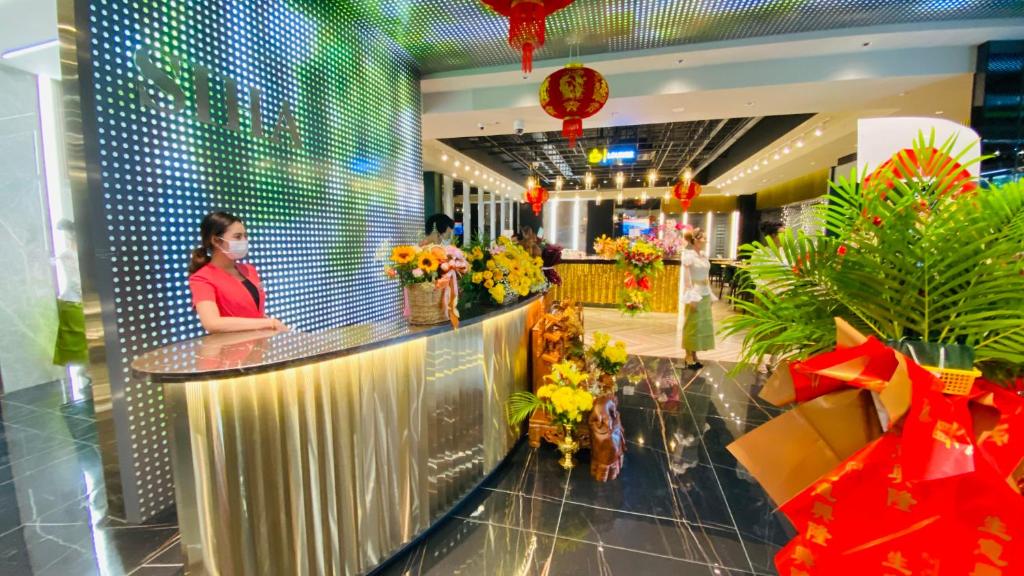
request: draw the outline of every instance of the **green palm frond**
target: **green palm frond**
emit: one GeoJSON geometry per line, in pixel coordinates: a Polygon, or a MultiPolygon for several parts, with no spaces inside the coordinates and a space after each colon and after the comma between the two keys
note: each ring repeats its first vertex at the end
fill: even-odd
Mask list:
{"type": "Polygon", "coordinates": [[[512,427],[520,424],[531,416],[537,410],[543,408],[544,404],[541,399],[531,392],[514,392],[506,402],[506,415],[509,423],[512,427]]]}
{"type": "Polygon", "coordinates": [[[835,182],[827,202],[816,215],[829,234],[790,235],[741,247],[750,262],[745,271],[751,281],[738,293],[737,306],[744,314],[726,321],[725,334],[745,333],[744,361],[751,362],[765,354],[803,357],[834,345],[833,315],[842,317],[863,331],[887,341],[914,338],[940,343],[963,343],[975,347],[977,362],[993,364],[1024,363],[1024,186],[1017,183],[971,189],[975,183],[963,178],[963,153],[953,154],[954,139],[936,146],[934,134],[929,138],[919,136],[910,153],[902,152],[882,169],[835,182]]]}

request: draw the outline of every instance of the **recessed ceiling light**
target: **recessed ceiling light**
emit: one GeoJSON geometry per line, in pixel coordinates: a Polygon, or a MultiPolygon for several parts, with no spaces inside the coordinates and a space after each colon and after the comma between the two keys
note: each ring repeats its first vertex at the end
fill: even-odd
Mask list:
{"type": "Polygon", "coordinates": [[[767,166],[768,162],[768,160],[766,159],[762,159],[761,165],[767,166]]]}
{"type": "Polygon", "coordinates": [[[817,164],[816,161],[812,161],[811,163],[810,161],[810,165],[815,166],[817,164]]]}
{"type": "Polygon", "coordinates": [[[934,113],[937,115],[943,115],[944,113],[944,111],[942,110],[938,110],[934,113]]]}
{"type": "Polygon", "coordinates": [[[769,180],[767,178],[763,178],[761,182],[764,183],[765,183],[769,180]]]}
{"type": "Polygon", "coordinates": [[[777,152],[776,152],[773,157],[774,160],[779,160],[780,158],[780,154],[777,152]]]}
{"type": "Polygon", "coordinates": [[[790,155],[791,149],[787,146],[783,148],[783,153],[788,155],[789,153],[790,155]]]}
{"type": "Polygon", "coordinates": [[[671,111],[677,113],[685,112],[685,107],[675,107],[677,108],[672,108],[671,111]]]}
{"type": "Polygon", "coordinates": [[[799,149],[800,148],[804,147],[804,143],[802,139],[796,141],[796,145],[799,149]]]}
{"type": "Polygon", "coordinates": [[[823,130],[819,127],[818,127],[814,130],[814,134],[817,138],[818,137],[822,136],[823,132],[823,130]]]}
{"type": "Polygon", "coordinates": [[[900,91],[898,95],[901,97],[906,96],[907,93],[904,91],[900,91]]]}
{"type": "Polygon", "coordinates": [[[753,166],[753,170],[756,171],[758,171],[760,167],[760,165],[756,164],[753,166]]]}
{"type": "Polygon", "coordinates": [[[455,166],[458,167],[462,164],[461,163],[459,160],[456,160],[454,163],[455,166]]]}
{"type": "Polygon", "coordinates": [[[446,154],[442,154],[441,158],[445,163],[448,159],[448,155],[446,154]]]}

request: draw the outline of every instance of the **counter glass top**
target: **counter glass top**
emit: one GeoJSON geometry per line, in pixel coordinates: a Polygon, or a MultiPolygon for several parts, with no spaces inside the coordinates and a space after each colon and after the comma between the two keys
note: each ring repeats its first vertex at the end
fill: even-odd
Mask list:
{"type": "MultiPolygon", "coordinates": [[[[136,376],[161,381],[214,378],[266,371],[362,352],[412,339],[430,336],[452,330],[449,323],[432,326],[411,326],[404,319],[339,327],[315,333],[293,331],[280,333],[265,331],[215,334],[171,344],[140,355],[132,363],[132,369],[136,376]]],[[[470,325],[524,306],[542,296],[535,295],[512,306],[490,310],[462,320],[460,326],[470,325]]]]}

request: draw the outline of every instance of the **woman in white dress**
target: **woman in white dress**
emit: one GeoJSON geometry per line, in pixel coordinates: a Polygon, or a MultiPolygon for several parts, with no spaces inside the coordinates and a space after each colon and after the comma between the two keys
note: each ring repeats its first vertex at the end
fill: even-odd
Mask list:
{"type": "Polygon", "coordinates": [[[710,261],[703,252],[706,245],[706,237],[701,229],[697,228],[683,234],[687,244],[681,255],[681,264],[684,268],[684,290],[683,301],[686,307],[682,346],[686,353],[687,369],[698,369],[704,367],[697,359],[697,352],[711,350],[715,347],[711,305],[713,297],[709,282],[710,261]]]}

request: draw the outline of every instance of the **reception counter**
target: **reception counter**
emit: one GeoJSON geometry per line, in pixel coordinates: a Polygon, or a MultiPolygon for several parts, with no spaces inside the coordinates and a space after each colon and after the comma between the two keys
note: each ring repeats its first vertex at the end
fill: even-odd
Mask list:
{"type": "Polygon", "coordinates": [[[464,321],[457,331],[448,326],[416,328],[400,322],[344,327],[319,333],[255,333],[214,335],[179,343],[142,355],[131,365],[136,376],[164,387],[171,436],[176,502],[187,571],[191,574],[249,575],[358,574],[368,572],[433,524],[502,462],[517,440],[504,417],[504,400],[514,391],[528,389],[528,329],[543,312],[542,298],[534,297],[515,306],[464,321]]]}
{"type": "MultiPolygon", "coordinates": [[[[562,279],[562,285],[552,289],[554,301],[569,299],[589,305],[608,306],[616,306],[619,300],[619,292],[623,288],[624,272],[615,265],[615,260],[587,259],[585,260],[564,260],[555,267],[562,279]]],[[[678,312],[679,261],[665,261],[664,271],[652,278],[651,312],[678,312]]]]}

